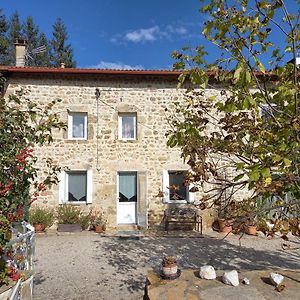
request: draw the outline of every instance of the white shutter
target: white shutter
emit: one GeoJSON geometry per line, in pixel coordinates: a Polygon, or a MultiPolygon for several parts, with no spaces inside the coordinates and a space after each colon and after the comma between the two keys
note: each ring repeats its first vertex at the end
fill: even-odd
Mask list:
{"type": "Polygon", "coordinates": [[[68,139],[72,139],[73,135],[73,119],[72,115],[68,112],[68,139]]]}
{"type": "Polygon", "coordinates": [[[92,202],[93,185],[92,174],[92,169],[88,169],[90,170],[87,170],[87,201],[86,199],[87,204],[91,204],[92,202]]]}
{"type": "Polygon", "coordinates": [[[168,203],[170,199],[170,191],[168,187],[169,187],[169,175],[168,170],[163,170],[163,180],[162,185],[163,183],[162,190],[164,195],[163,197],[163,201],[164,203],[168,203]]]}
{"type": "MultiPolygon", "coordinates": [[[[190,203],[194,203],[195,201],[195,192],[188,192],[188,202],[190,203]]],[[[189,191],[193,186],[194,188],[194,184],[190,184],[188,188],[189,188],[189,191]]]]}
{"type": "Polygon", "coordinates": [[[61,171],[61,173],[59,175],[59,204],[62,204],[66,202],[66,197],[65,199],[66,191],[65,192],[66,184],[66,173],[65,171],[61,171]]]}

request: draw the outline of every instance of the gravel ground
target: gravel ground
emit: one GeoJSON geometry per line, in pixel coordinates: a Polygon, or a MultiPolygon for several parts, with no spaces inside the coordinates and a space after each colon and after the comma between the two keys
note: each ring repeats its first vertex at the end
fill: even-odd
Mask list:
{"type": "MultiPolygon", "coordinates": [[[[224,241],[219,234],[212,232],[202,238],[192,237],[188,238],[178,237],[146,237],[138,239],[115,237],[104,237],[91,232],[63,234],[46,234],[38,235],[36,239],[36,271],[34,291],[34,300],[86,299],[91,300],[120,300],[124,299],[129,300],[142,299],[145,285],[147,270],[151,268],[158,269],[163,255],[176,254],[180,268],[196,268],[205,264],[211,264],[218,269],[228,269],[232,268],[241,269],[290,268],[300,269],[300,249],[285,251],[281,249],[281,239],[276,238],[271,240],[261,237],[244,236],[240,243],[238,236],[228,236],[224,241]]],[[[300,247],[300,241],[291,242],[292,249],[300,247]]]]}

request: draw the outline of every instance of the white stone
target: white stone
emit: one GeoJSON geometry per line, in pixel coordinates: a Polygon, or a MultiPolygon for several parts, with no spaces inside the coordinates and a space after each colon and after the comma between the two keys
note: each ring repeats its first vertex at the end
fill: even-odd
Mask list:
{"type": "Polygon", "coordinates": [[[235,270],[230,271],[224,272],[223,276],[222,277],[223,282],[228,285],[237,286],[239,285],[239,281],[238,272],[235,270]]]}
{"type": "Polygon", "coordinates": [[[270,280],[274,286],[278,286],[279,285],[283,282],[284,278],[285,277],[277,273],[271,273],[269,279],[270,277],[270,280]]]}
{"type": "Polygon", "coordinates": [[[257,236],[260,237],[264,238],[267,236],[261,231],[257,231],[257,236]]]}
{"type": "Polygon", "coordinates": [[[248,278],[244,278],[242,281],[242,283],[246,285],[250,285],[250,280],[248,278]]]}
{"type": "Polygon", "coordinates": [[[202,279],[213,280],[211,279],[216,279],[216,273],[214,267],[210,265],[207,265],[200,267],[199,275],[202,279]]]}

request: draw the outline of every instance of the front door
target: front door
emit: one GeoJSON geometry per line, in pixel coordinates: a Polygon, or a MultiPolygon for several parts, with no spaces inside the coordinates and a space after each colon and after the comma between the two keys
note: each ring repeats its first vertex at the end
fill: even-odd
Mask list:
{"type": "Polygon", "coordinates": [[[118,224],[136,224],[137,198],[137,172],[118,172],[118,203],[117,220],[118,224]]]}

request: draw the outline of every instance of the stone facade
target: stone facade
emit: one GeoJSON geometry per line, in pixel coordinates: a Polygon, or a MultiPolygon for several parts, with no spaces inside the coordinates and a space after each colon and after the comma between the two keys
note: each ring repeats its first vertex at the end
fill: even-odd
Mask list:
{"type": "MultiPolygon", "coordinates": [[[[169,128],[165,110],[175,101],[184,101],[184,89],[176,89],[177,80],[176,76],[166,76],[137,74],[133,75],[127,74],[106,75],[100,74],[86,75],[65,73],[20,73],[11,71],[5,92],[6,96],[21,88],[28,91],[27,96],[33,101],[45,104],[55,99],[62,99],[55,107],[63,121],[68,122],[68,116],[74,113],[87,113],[87,139],[68,139],[68,131],[54,132],[54,141],[51,145],[36,149],[39,157],[41,172],[43,169],[45,160],[50,157],[57,164],[70,171],[89,170],[91,175],[92,186],[90,190],[92,196],[90,203],[79,203],[81,207],[87,210],[91,208],[102,210],[108,218],[108,227],[114,227],[118,225],[117,217],[118,203],[118,172],[136,172],[138,191],[136,223],[145,226],[154,224],[158,225],[162,223],[163,210],[170,204],[164,203],[163,198],[157,196],[158,192],[163,189],[163,172],[167,170],[187,170],[188,166],[183,163],[179,149],[171,149],[167,147],[165,134],[169,128]],[[123,113],[134,113],[136,117],[136,140],[120,140],[118,132],[120,125],[118,116],[123,113]],[[100,97],[96,97],[96,89],[100,90],[100,97]]],[[[51,206],[56,206],[64,201],[60,199],[61,187],[58,185],[45,192],[39,202],[51,206]]],[[[204,224],[211,224],[211,218],[208,211],[204,224]]],[[[216,94],[218,90],[211,90],[210,93],[216,94]]]]}

